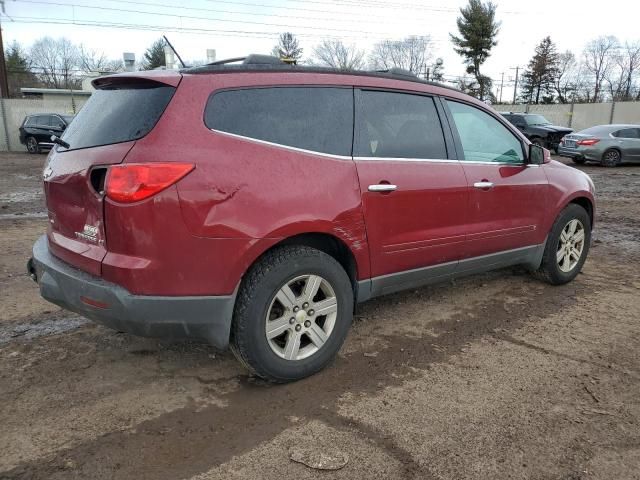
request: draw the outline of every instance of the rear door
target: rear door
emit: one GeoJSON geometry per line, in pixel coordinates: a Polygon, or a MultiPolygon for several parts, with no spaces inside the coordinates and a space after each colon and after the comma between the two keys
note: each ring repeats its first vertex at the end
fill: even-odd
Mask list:
{"type": "Polygon", "coordinates": [[[626,128],[620,130],[613,135],[617,137],[617,142],[622,152],[623,160],[632,161],[640,161],[640,128],[626,128]]]}
{"type": "Polygon", "coordinates": [[[96,90],[64,134],[62,138],[71,146],[68,150],[56,145],[49,156],[43,173],[45,194],[49,220],[48,236],[50,249],[55,255],[80,269],[96,275],[101,274],[101,263],[106,253],[106,235],[103,217],[103,185],[108,165],[122,162],[136,140],[143,137],[153,128],[171,99],[175,90],[173,86],[151,81],[119,79],[117,83],[96,90]]]}
{"type": "Polygon", "coordinates": [[[467,259],[538,244],[544,241],[546,233],[542,231],[546,210],[547,177],[542,166],[525,164],[525,146],[521,139],[494,116],[476,106],[448,99],[446,103],[453,128],[459,158],[463,166],[468,183],[468,218],[467,237],[463,258],[467,259]]]}
{"type": "Polygon", "coordinates": [[[467,192],[464,172],[460,163],[448,154],[446,137],[441,124],[442,108],[438,101],[431,96],[388,91],[356,89],[356,104],[354,156],[361,188],[368,239],[371,255],[372,277],[384,276],[384,283],[376,293],[386,293],[408,286],[416,277],[449,275],[454,271],[462,250],[466,217],[467,192]],[[437,265],[434,269],[404,274],[408,271],[437,265]]]}

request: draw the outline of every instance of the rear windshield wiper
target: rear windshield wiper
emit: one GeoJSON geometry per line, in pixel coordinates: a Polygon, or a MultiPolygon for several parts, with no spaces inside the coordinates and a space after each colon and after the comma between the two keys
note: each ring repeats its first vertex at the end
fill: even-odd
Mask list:
{"type": "Polygon", "coordinates": [[[51,137],[51,141],[54,143],[63,147],[66,149],[68,149],[70,148],[70,144],[60,138],[55,135],[52,135],[51,137]]]}

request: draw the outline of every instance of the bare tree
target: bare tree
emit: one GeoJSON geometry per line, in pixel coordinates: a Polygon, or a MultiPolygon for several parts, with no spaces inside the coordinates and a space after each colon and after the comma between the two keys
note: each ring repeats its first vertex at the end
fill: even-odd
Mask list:
{"type": "Polygon", "coordinates": [[[44,37],[35,41],[30,50],[30,59],[33,67],[38,73],[38,75],[47,86],[53,88],[72,88],[78,85],[78,80],[74,73],[79,64],[79,48],[68,39],[63,37],[56,39],[49,37],[44,37]]]}
{"type": "Polygon", "coordinates": [[[591,73],[593,82],[593,93],[592,102],[596,102],[600,99],[603,81],[609,74],[614,62],[614,54],[619,44],[617,38],[613,36],[602,36],[589,42],[584,49],[584,65],[587,71],[591,73]]]}
{"type": "Polygon", "coordinates": [[[554,88],[556,92],[558,101],[561,103],[568,103],[569,99],[575,96],[576,84],[577,62],[575,56],[572,52],[567,50],[563,53],[558,54],[556,75],[554,81],[554,88]]]}
{"type": "Polygon", "coordinates": [[[632,100],[633,96],[632,92],[636,85],[636,81],[640,72],[640,40],[633,43],[626,42],[621,52],[617,57],[616,62],[620,72],[620,83],[619,94],[617,99],[625,101],[632,100]]]}
{"type": "Polygon", "coordinates": [[[108,59],[104,53],[91,49],[86,48],[84,45],[80,45],[78,53],[78,59],[79,67],[84,73],[95,72],[115,72],[122,71],[123,67],[121,61],[117,60],[108,59]]]}
{"type": "Polygon", "coordinates": [[[376,44],[370,56],[370,61],[372,68],[380,70],[387,70],[391,68],[401,68],[410,71],[415,74],[421,74],[425,72],[432,56],[432,42],[430,36],[411,36],[401,40],[385,40],[376,44]]]}
{"type": "Polygon", "coordinates": [[[324,40],[313,49],[313,60],[318,64],[342,70],[364,69],[365,65],[365,54],[364,50],[357,49],[355,45],[346,45],[340,40],[337,39],[333,40],[324,40]]]}

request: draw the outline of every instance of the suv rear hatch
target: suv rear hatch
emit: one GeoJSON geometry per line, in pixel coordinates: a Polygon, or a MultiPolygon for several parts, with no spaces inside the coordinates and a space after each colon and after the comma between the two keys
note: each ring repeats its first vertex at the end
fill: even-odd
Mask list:
{"type": "Polygon", "coordinates": [[[173,96],[181,78],[180,74],[172,72],[150,72],[137,76],[119,75],[100,78],[93,82],[96,90],[63,134],[62,139],[69,144],[69,149],[57,145],[50,153],[43,174],[45,195],[49,221],[48,231],[49,247],[53,254],[76,267],[94,275],[101,275],[101,263],[108,249],[104,217],[104,182],[108,166],[122,162],[137,140],[143,137],[153,129],[173,96]]]}

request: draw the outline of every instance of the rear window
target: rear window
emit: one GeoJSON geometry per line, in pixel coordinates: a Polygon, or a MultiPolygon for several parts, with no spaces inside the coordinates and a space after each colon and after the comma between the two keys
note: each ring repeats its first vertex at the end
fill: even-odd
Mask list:
{"type": "Polygon", "coordinates": [[[323,87],[274,87],[272,88],[256,88],[218,92],[211,96],[205,109],[205,123],[208,128],[287,146],[323,153],[346,156],[351,155],[353,120],[353,94],[351,88],[323,87]]]}
{"type": "Polygon", "coordinates": [[[354,155],[361,157],[409,158],[430,159],[447,159],[447,154],[443,132],[434,102],[432,97],[392,92],[374,91],[361,91],[358,103],[354,155]]]}
{"type": "Polygon", "coordinates": [[[111,144],[140,139],[153,129],[175,92],[176,88],[156,83],[144,83],[146,84],[125,85],[96,90],[65,131],[62,138],[70,145],[70,149],[77,149],[111,144]]]}

